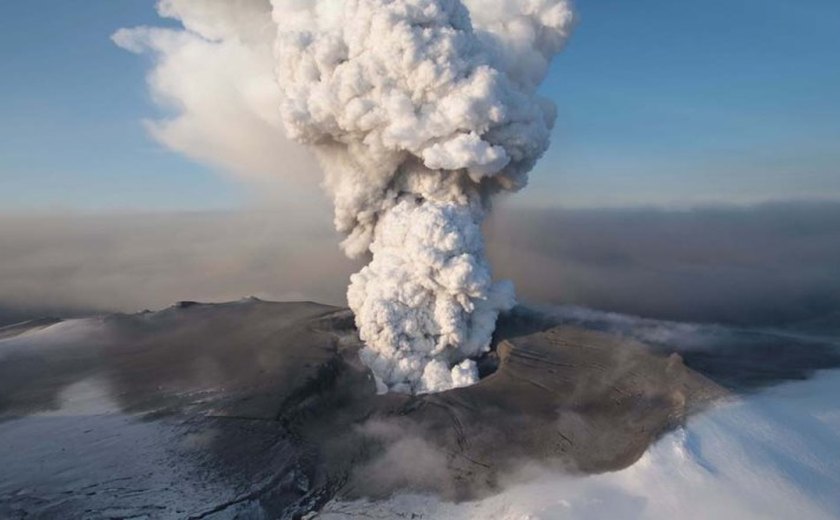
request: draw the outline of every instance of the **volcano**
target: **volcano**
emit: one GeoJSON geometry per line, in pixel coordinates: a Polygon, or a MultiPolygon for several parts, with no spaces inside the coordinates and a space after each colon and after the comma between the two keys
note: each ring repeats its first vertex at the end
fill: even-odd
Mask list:
{"type": "Polygon", "coordinates": [[[162,311],[111,315],[71,320],[43,319],[0,330],[0,466],[5,474],[0,484],[0,513],[4,518],[133,515],[198,518],[264,514],[271,518],[296,517],[318,510],[331,499],[379,498],[406,491],[431,493],[456,502],[494,494],[501,476],[531,461],[576,474],[617,470],[633,464],[657,438],[712,402],[729,394],[721,385],[685,366],[679,354],[669,354],[627,338],[578,326],[555,323],[521,306],[501,318],[491,352],[478,362],[482,379],[474,385],[431,395],[378,394],[370,371],[359,360],[361,345],[349,310],[313,303],[269,303],[254,298],[225,304],[180,303],[162,311]]]}

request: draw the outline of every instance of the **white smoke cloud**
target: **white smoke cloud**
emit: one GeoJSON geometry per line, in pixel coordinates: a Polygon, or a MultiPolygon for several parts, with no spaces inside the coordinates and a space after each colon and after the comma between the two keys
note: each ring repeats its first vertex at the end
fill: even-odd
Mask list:
{"type": "Polygon", "coordinates": [[[527,173],[547,148],[555,114],[552,103],[535,95],[551,60],[568,36],[572,15],[567,0],[281,0],[222,1],[164,0],[157,6],[161,15],[181,19],[186,30],[134,29],[116,32],[115,42],[132,51],[152,50],[159,57],[149,83],[159,99],[176,107],[176,118],[151,124],[152,132],[169,147],[230,168],[278,174],[297,152],[284,135],[313,149],[326,174],[325,184],[334,201],[336,228],[347,237],[341,246],[350,257],[373,256],[369,265],[352,277],[347,297],[366,347],[361,355],[383,386],[399,391],[430,392],[470,384],[478,378],[475,363],[469,360],[488,349],[498,313],[513,306],[513,287],[509,282],[493,283],[480,230],[491,194],[518,190],[527,183],[527,173]]]}
{"type": "Polygon", "coordinates": [[[561,0],[546,2],[501,2],[477,18],[483,25],[476,31],[466,5],[459,0],[363,0],[303,2],[295,0],[274,0],[274,18],[279,28],[275,51],[282,94],[281,112],[290,137],[313,146],[324,166],[336,209],[336,227],[348,237],[342,246],[351,257],[372,252],[372,262],[352,278],[347,298],[366,346],[361,356],[381,382],[397,391],[436,392],[476,381],[476,364],[468,359],[487,351],[498,313],[514,304],[512,284],[493,283],[480,230],[485,213],[486,197],[499,190],[516,190],[526,184],[526,175],[547,147],[555,111],[534,94],[552,55],[559,50],[572,18],[567,4],[561,0]]]}
{"type": "Polygon", "coordinates": [[[352,276],[347,301],[355,313],[361,337],[368,347],[362,351],[362,359],[380,379],[399,390],[432,392],[473,383],[478,378],[476,363],[462,360],[484,353],[489,343],[499,310],[513,307],[513,286],[508,282],[494,284],[485,258],[480,226],[481,208],[452,204],[404,199],[382,215],[376,226],[375,238],[370,247],[374,258],[362,271],[352,276]]]}

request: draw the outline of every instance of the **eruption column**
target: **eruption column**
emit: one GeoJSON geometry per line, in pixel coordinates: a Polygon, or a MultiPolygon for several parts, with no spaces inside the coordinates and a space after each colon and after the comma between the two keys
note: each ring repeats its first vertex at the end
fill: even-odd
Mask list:
{"type": "Polygon", "coordinates": [[[565,0],[474,0],[466,4],[459,0],[274,0],[272,14],[278,30],[274,49],[284,125],[290,137],[313,147],[326,172],[326,186],[334,198],[336,228],[347,236],[342,245],[348,256],[369,256],[369,264],[352,277],[347,297],[365,346],[361,358],[373,370],[381,389],[417,393],[439,391],[476,382],[478,375],[473,358],[488,350],[497,315],[514,304],[513,286],[508,282],[493,283],[480,229],[491,195],[524,187],[528,172],[547,147],[555,113],[552,104],[534,94],[553,54],[560,50],[572,18],[565,0]]]}

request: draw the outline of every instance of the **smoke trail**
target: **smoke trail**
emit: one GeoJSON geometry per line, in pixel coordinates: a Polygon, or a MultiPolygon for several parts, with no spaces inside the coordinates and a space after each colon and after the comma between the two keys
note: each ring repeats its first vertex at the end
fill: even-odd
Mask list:
{"type": "MultiPolygon", "coordinates": [[[[269,11],[275,28],[271,64],[277,75],[279,112],[288,137],[313,148],[325,172],[327,188],[334,200],[336,228],[347,236],[341,246],[350,257],[372,256],[369,264],[352,277],[347,297],[366,347],[361,354],[383,388],[406,392],[431,392],[470,384],[478,379],[474,357],[488,349],[498,313],[514,305],[513,286],[508,282],[493,282],[480,228],[492,194],[523,188],[528,172],[547,148],[555,111],[552,103],[535,94],[553,56],[561,50],[573,18],[567,0],[272,0],[238,0],[235,6],[216,0],[165,0],[158,6],[162,14],[181,18],[188,30],[222,46],[235,42],[237,50],[254,40],[255,63],[267,61],[263,19],[269,11]]],[[[114,40],[131,51],[144,47],[166,53],[150,29],[117,32],[114,40]]]]}

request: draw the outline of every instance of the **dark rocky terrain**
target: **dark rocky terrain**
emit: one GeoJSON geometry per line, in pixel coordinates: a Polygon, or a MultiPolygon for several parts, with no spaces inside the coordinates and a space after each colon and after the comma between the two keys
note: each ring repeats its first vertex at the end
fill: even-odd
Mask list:
{"type": "Polygon", "coordinates": [[[498,489],[500,476],[532,462],[578,474],[616,470],[634,463],[661,434],[681,424],[687,416],[729,393],[713,380],[685,366],[680,355],[624,337],[540,318],[521,308],[500,320],[493,352],[479,363],[484,377],[478,385],[432,395],[376,395],[374,382],[356,356],[360,346],[348,310],[311,303],[271,303],[253,299],[227,304],[182,303],[162,311],[64,321],[42,320],[0,329],[0,518],[296,518],[316,511],[331,498],[382,497],[399,490],[432,492],[454,501],[490,495],[498,489]]]}

